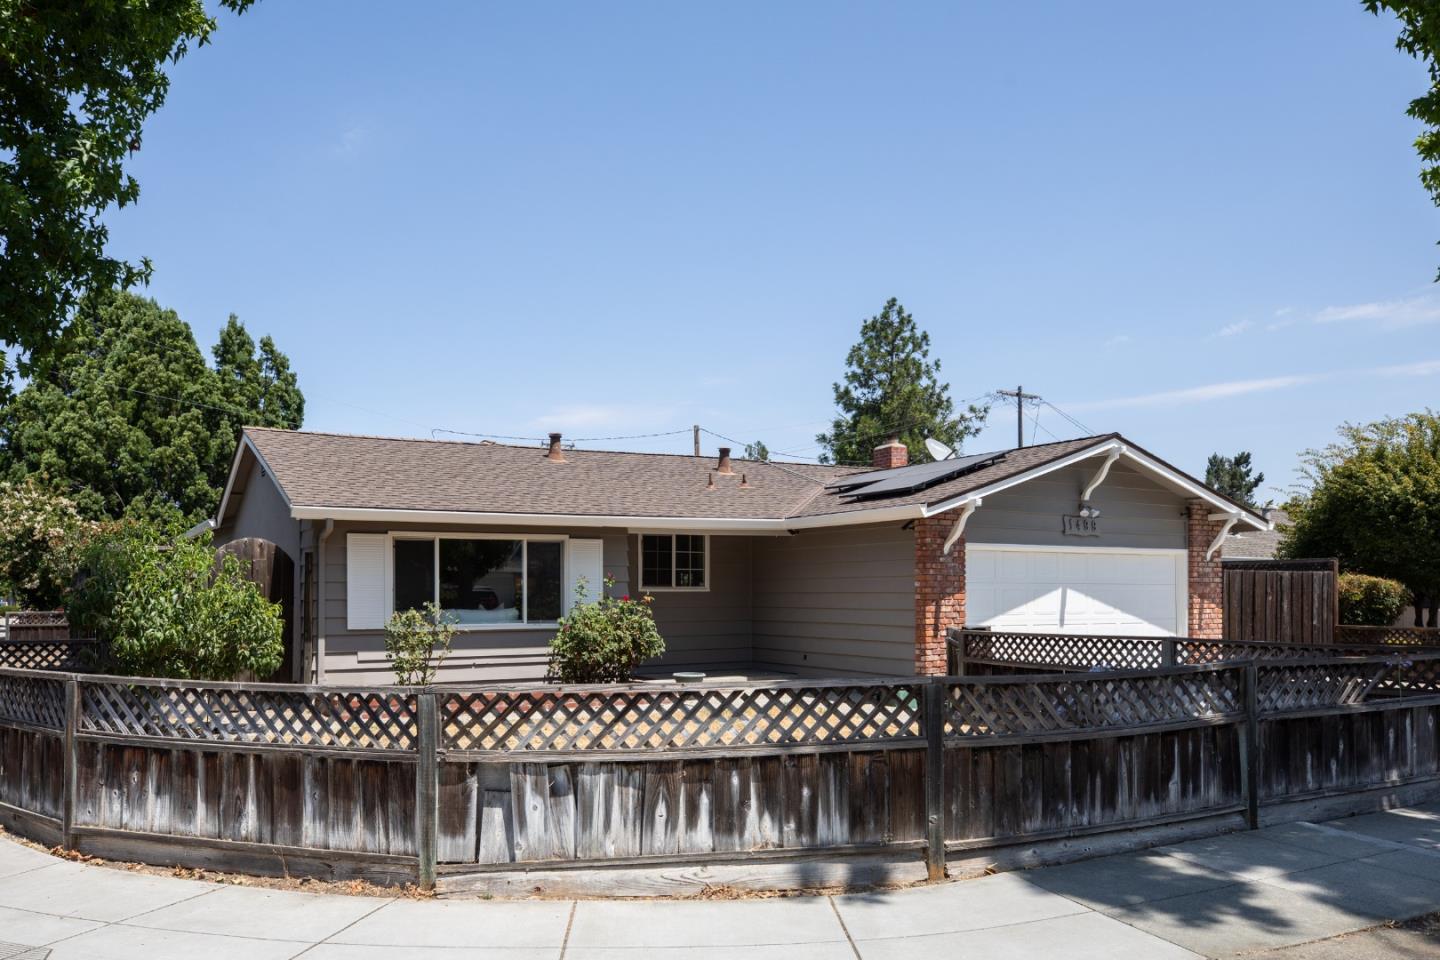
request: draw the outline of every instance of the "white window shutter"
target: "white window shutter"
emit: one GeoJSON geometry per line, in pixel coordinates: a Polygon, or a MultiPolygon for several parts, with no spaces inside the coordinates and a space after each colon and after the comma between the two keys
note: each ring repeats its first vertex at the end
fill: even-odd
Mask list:
{"type": "Polygon", "coordinates": [[[384,628],[386,617],[386,558],[388,535],[351,533],[346,537],[346,582],[347,628],[351,630],[375,630],[384,628]]]}
{"type": "Polygon", "coordinates": [[[575,602],[575,588],[580,579],[584,580],[587,601],[592,602],[599,599],[604,593],[603,541],[598,539],[571,539],[566,541],[565,560],[566,577],[564,603],[564,610],[567,614],[575,602]]]}

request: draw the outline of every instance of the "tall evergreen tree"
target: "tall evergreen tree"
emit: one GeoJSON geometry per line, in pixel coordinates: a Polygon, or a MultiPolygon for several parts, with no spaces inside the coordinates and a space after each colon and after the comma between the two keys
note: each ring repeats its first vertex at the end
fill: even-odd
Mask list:
{"type": "Polygon", "coordinates": [[[1218,453],[1211,454],[1207,462],[1205,481],[1207,485],[1237,502],[1255,508],[1254,493],[1264,480],[1264,473],[1252,474],[1253,467],[1251,452],[1241,451],[1233,457],[1226,457],[1218,453]]]}
{"type": "Polygon", "coordinates": [[[894,433],[909,447],[913,461],[929,460],[923,441],[930,436],[958,450],[965,438],[978,434],[989,408],[970,405],[964,413],[956,414],[947,383],[939,382],[941,360],[930,358],[930,339],[896,298],[889,298],[880,313],[862,322],[859,341],[850,349],[843,381],[833,384],[834,402],[838,412],[829,431],[816,437],[823,449],[821,461],[841,463],[869,463],[873,448],[894,433]]]}
{"type": "Polygon", "coordinates": [[[39,475],[73,500],[83,515],[94,519],[132,514],[181,516],[193,520],[211,514],[217,505],[242,424],[299,427],[303,417],[303,397],[287,360],[266,337],[259,352],[239,321],[232,317],[215,350],[218,370],[207,366],[190,328],[172,311],[130,293],[108,292],[87,300],[56,352],[0,414],[0,475],[12,480],[39,475]]]}

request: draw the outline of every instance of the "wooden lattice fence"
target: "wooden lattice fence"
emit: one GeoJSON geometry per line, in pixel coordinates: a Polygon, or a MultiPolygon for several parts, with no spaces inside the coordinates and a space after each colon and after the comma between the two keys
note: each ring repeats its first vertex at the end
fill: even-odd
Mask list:
{"type": "MultiPolygon", "coordinates": [[[[261,684],[210,684],[0,668],[0,822],[26,835],[101,856],[249,871],[431,883],[453,890],[610,889],[638,870],[652,870],[642,892],[664,892],[668,867],[701,865],[785,884],[859,883],[936,876],[977,861],[1021,862],[1054,841],[1094,834],[1089,845],[1233,828],[1322,803],[1339,812],[1440,785],[1434,729],[1440,705],[1440,654],[1394,650],[1382,657],[1244,659],[1126,671],[704,686],[409,688],[352,689],[261,684]]],[[[1154,650],[1127,640],[1086,654],[1152,656],[1154,650]]],[[[1029,649],[1035,657],[1067,657],[1050,639],[1029,649]]]]}
{"type": "Polygon", "coordinates": [[[969,675],[1106,670],[1151,670],[1169,666],[1213,664],[1245,660],[1291,660],[1313,658],[1364,657],[1440,650],[1435,646],[1357,642],[1316,644],[1260,641],[1196,640],[1185,638],[1028,633],[954,629],[949,633],[950,673],[969,675]]]}

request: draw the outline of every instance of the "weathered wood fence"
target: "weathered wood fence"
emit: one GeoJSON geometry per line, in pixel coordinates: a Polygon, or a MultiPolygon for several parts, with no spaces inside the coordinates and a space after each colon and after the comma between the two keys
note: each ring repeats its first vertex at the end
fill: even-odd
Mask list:
{"type": "Polygon", "coordinates": [[[1236,560],[1222,561],[1223,595],[1222,612],[1224,637],[1236,641],[1276,641],[1325,644],[1333,642],[1339,619],[1338,594],[1338,562],[1332,559],[1266,560],[1236,560]]]}
{"type": "Polygon", "coordinates": [[[1092,848],[1230,829],[1312,812],[1363,809],[1406,792],[1440,787],[1435,734],[1440,706],[1440,653],[1405,656],[1245,660],[1107,672],[698,686],[650,685],[598,688],[370,689],[198,683],[0,669],[0,822],[35,839],[111,858],[254,872],[438,884],[446,890],[664,892],[688,882],[823,886],[920,879],[1055,853],[1079,836],[1092,848]]]}

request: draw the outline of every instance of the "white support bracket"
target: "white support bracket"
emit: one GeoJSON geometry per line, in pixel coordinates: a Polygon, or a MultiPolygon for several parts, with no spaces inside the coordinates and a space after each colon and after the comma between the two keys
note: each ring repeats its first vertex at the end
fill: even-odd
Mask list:
{"type": "Polygon", "coordinates": [[[961,538],[968,520],[975,509],[982,505],[983,499],[978,498],[968,501],[962,506],[961,511],[943,545],[942,554],[948,555],[956,542],[961,538]]]}
{"type": "Polygon", "coordinates": [[[1238,511],[1230,513],[1213,513],[1208,516],[1211,521],[1225,520],[1224,524],[1210,545],[1205,556],[1206,561],[1209,561],[1220,547],[1233,528],[1241,519],[1241,515],[1238,511]]]}
{"type": "Polygon", "coordinates": [[[1112,466],[1125,451],[1125,446],[1120,446],[1111,450],[1106,458],[1082,493],[1081,498],[1081,503],[1087,503],[1095,491],[1106,478],[1112,466]]]}

